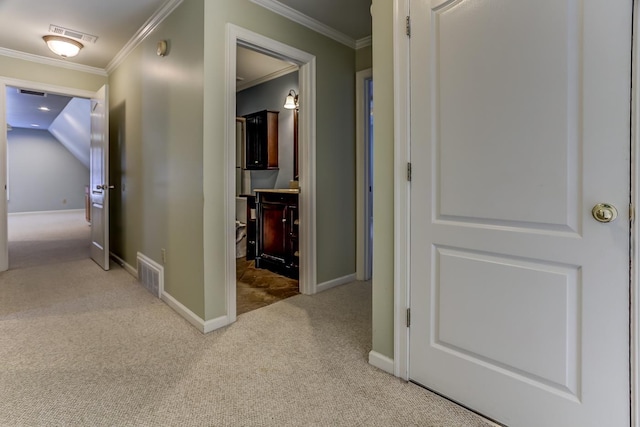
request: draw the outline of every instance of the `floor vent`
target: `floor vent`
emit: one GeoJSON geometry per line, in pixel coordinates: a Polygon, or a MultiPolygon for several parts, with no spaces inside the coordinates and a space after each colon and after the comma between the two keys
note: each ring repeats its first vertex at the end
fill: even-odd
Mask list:
{"type": "Polygon", "coordinates": [[[163,290],[164,282],[164,267],[152,260],[141,253],[137,253],[137,263],[138,279],[143,286],[155,296],[160,298],[163,290]]]}

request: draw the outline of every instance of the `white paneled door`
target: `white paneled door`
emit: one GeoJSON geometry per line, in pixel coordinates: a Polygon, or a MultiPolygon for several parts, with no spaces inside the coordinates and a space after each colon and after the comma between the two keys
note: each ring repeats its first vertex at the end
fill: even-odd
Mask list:
{"type": "Polygon", "coordinates": [[[632,0],[559,0],[410,0],[412,28],[410,41],[411,93],[411,237],[409,378],[508,426],[628,426],[630,421],[629,384],[629,264],[630,100],[632,0]]]}
{"type": "Polygon", "coordinates": [[[107,105],[108,99],[107,85],[104,85],[91,100],[91,134],[90,157],[90,181],[91,223],[91,258],[105,270],[109,270],[109,215],[108,208],[109,204],[108,163],[108,109],[107,105]]]}

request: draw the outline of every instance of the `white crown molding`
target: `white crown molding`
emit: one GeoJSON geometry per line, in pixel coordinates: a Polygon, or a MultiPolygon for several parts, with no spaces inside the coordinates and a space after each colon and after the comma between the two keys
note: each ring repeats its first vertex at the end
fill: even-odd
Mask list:
{"type": "Polygon", "coordinates": [[[27,53],[0,47],[0,55],[27,61],[63,68],[99,75],[105,77],[107,76],[107,72],[103,69],[70,62],[62,59],[55,59],[27,53]]]}
{"type": "Polygon", "coordinates": [[[372,45],[372,36],[368,36],[361,39],[358,39],[356,42],[356,49],[359,49],[367,47],[372,45]]]}
{"type": "Polygon", "coordinates": [[[291,66],[256,79],[250,81],[244,82],[236,82],[236,93],[241,91],[249,88],[269,81],[275,79],[293,72],[298,70],[300,68],[296,65],[291,65],[291,66]]]}
{"type": "Polygon", "coordinates": [[[339,31],[320,22],[298,11],[275,0],[252,0],[250,1],[308,28],[349,47],[356,50],[356,40],[339,31]]]}
{"type": "Polygon", "coordinates": [[[168,0],[165,4],[154,13],[109,63],[106,68],[106,72],[109,74],[115,70],[137,46],[145,40],[148,35],[152,33],[163,20],[169,16],[184,0],[168,0]]]}

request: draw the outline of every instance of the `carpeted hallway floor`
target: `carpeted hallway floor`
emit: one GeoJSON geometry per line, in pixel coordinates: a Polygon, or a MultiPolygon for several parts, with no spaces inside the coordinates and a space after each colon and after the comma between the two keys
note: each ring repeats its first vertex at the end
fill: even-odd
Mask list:
{"type": "Polygon", "coordinates": [[[105,273],[88,258],[30,265],[0,273],[0,426],[443,426],[489,426],[475,415],[423,389],[378,370],[366,362],[371,345],[371,284],[359,281],[312,296],[298,295],[240,316],[235,324],[207,335],[200,333],[118,267],[105,273]]]}

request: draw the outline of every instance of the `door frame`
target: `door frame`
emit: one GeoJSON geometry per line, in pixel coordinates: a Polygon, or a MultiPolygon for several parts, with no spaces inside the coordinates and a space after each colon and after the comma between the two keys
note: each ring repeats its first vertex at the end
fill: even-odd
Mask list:
{"type": "Polygon", "coordinates": [[[7,136],[6,119],[7,115],[6,102],[6,87],[9,86],[50,93],[59,95],[90,99],[94,97],[97,92],[31,81],[0,76],[0,182],[0,188],[5,188],[5,197],[0,197],[0,271],[5,271],[9,269],[8,256],[8,206],[6,198],[7,172],[8,167],[7,162],[7,136]]]}
{"type": "Polygon", "coordinates": [[[370,141],[372,136],[369,131],[368,126],[369,121],[367,116],[371,112],[368,104],[370,92],[366,87],[367,82],[373,78],[372,67],[356,73],[356,192],[357,196],[356,205],[356,280],[367,280],[371,279],[372,262],[371,255],[372,240],[369,231],[371,226],[370,221],[371,215],[370,202],[373,194],[368,190],[373,184],[370,179],[372,166],[370,159],[371,151],[370,141]]]}
{"type": "Polygon", "coordinates": [[[235,143],[236,91],[236,45],[244,45],[299,66],[300,117],[299,126],[299,160],[300,170],[299,181],[300,185],[299,204],[300,230],[299,241],[300,257],[299,284],[301,293],[311,295],[317,293],[316,224],[316,69],[316,57],[306,52],[228,22],[226,44],[226,64],[225,153],[225,200],[226,248],[225,253],[226,301],[227,323],[234,323],[236,318],[235,197],[235,160],[236,148],[235,143]]]}
{"type": "MultiPolygon", "coordinates": [[[[409,331],[406,325],[406,312],[409,305],[409,277],[410,231],[409,227],[410,213],[410,186],[406,176],[408,163],[410,159],[410,72],[409,39],[406,34],[406,18],[409,14],[409,0],[394,0],[393,9],[394,89],[394,266],[394,349],[393,372],[395,376],[409,380],[409,331]]],[[[635,216],[631,228],[630,318],[631,329],[630,340],[630,358],[631,426],[640,427],[640,270],[640,233],[635,216]]],[[[636,213],[640,200],[640,48],[639,44],[640,22],[640,2],[634,0],[633,5],[632,75],[631,114],[631,192],[630,199],[636,213]]]]}

